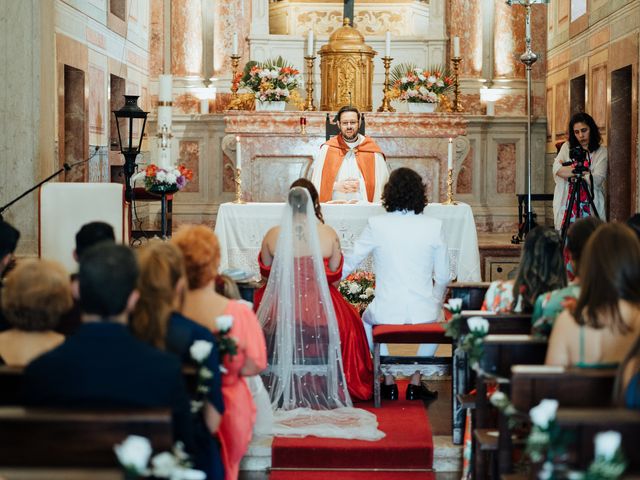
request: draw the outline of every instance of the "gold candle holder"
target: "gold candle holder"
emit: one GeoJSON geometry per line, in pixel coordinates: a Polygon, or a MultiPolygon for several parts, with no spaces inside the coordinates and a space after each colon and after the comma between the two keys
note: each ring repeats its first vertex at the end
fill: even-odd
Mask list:
{"type": "Polygon", "coordinates": [[[234,172],[235,193],[236,197],[233,203],[236,204],[243,204],[247,203],[243,200],[242,184],[241,175],[241,168],[233,168],[234,172]]]}
{"type": "Polygon", "coordinates": [[[241,56],[236,54],[230,56],[231,60],[232,73],[231,94],[232,92],[231,99],[231,106],[228,108],[231,110],[235,110],[239,109],[236,101],[238,97],[238,85],[235,81],[237,74],[239,65],[239,61],[241,56]]]}
{"type": "Polygon", "coordinates": [[[442,204],[445,205],[457,205],[457,202],[454,200],[453,195],[453,169],[448,169],[447,186],[447,200],[442,204]]]}
{"type": "Polygon", "coordinates": [[[391,106],[388,94],[390,90],[389,79],[389,73],[391,62],[394,58],[386,56],[382,58],[385,70],[385,77],[383,91],[383,96],[382,105],[378,108],[378,112],[395,112],[395,109],[391,106]]]}
{"type": "Polygon", "coordinates": [[[314,65],[315,60],[316,56],[305,56],[307,70],[306,91],[306,102],[304,108],[305,111],[315,111],[316,109],[313,98],[313,93],[314,89],[313,85],[314,65]]]}
{"type": "Polygon", "coordinates": [[[459,73],[459,65],[462,60],[462,57],[452,57],[451,59],[453,64],[454,76],[454,100],[453,111],[459,113],[464,111],[464,109],[460,103],[459,73]]]}

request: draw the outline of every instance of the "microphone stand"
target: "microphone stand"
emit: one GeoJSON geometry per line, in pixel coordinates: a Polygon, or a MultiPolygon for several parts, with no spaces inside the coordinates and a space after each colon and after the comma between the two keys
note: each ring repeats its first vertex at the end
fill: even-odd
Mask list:
{"type": "Polygon", "coordinates": [[[0,220],[3,220],[3,212],[20,200],[49,181],[56,177],[64,171],[65,172],[70,171],[74,167],[81,164],[85,163],[95,156],[99,150],[99,146],[96,146],[93,154],[86,159],[72,164],[64,163],[62,168],[61,168],[49,176],[18,196],[5,205],[0,208],[0,220]]]}

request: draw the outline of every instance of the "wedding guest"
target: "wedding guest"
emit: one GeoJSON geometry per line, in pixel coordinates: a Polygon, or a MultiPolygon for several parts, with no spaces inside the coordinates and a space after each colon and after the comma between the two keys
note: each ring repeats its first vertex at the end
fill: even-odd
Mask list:
{"type": "Polygon", "coordinates": [[[614,389],[616,404],[633,409],[640,410],[640,335],[636,334],[636,341],[623,361],[620,365],[618,372],[614,389]]]}
{"type": "MultiPolygon", "coordinates": [[[[314,215],[313,222],[317,232],[324,265],[324,273],[328,286],[328,290],[338,323],[343,367],[349,393],[354,400],[369,400],[373,393],[373,366],[364,329],[359,314],[352,305],[348,303],[333,284],[341,280],[343,259],[338,236],[332,227],[324,223],[318,193],[315,187],[309,180],[302,178],[293,182],[290,188],[290,192],[295,188],[304,188],[309,194],[314,215]]],[[[265,235],[258,260],[263,277],[269,279],[282,227],[282,225],[271,228],[265,235]]],[[[254,293],[254,308],[257,312],[267,287],[267,284],[254,293]]],[[[300,289],[309,290],[316,291],[316,285],[304,286],[300,285],[300,289]]]]}
{"type": "Polygon", "coordinates": [[[0,361],[10,366],[23,367],[42,354],[59,346],[64,340],[64,336],[53,331],[61,315],[69,310],[72,305],[71,286],[65,269],[56,262],[45,260],[23,260],[8,274],[2,299],[3,309],[9,324],[12,328],[0,333],[0,361]]]}
{"type": "Polygon", "coordinates": [[[131,329],[138,338],[160,349],[177,354],[183,363],[199,366],[190,355],[190,347],[198,340],[209,342],[213,347],[204,364],[211,374],[205,384],[207,388],[207,399],[201,411],[196,414],[195,425],[196,442],[195,447],[195,467],[207,473],[207,478],[222,480],[225,476],[217,440],[214,436],[218,430],[224,408],[221,390],[221,377],[217,342],[210,330],[180,314],[186,288],[186,275],[183,256],[177,246],[161,241],[152,241],[137,251],[140,273],[137,285],[140,295],[131,319],[131,329]]]}
{"type": "Polygon", "coordinates": [[[565,303],[575,300],[579,296],[580,288],[580,261],[583,249],[591,235],[604,222],[596,217],[586,217],[575,221],[568,230],[566,248],[567,254],[574,277],[567,287],[549,291],[537,297],[532,314],[533,331],[544,336],[548,336],[556,318],[564,308],[565,303]]]}
{"type": "Polygon", "coordinates": [[[189,401],[183,378],[179,359],[174,355],[163,352],[135,338],[127,328],[128,315],[134,308],[139,295],[136,287],[138,269],[134,253],[125,246],[103,243],[90,248],[81,255],[78,277],[75,287],[78,292],[83,314],[83,323],[76,333],[55,349],[42,355],[27,366],[24,376],[24,395],[26,403],[32,405],[77,408],[118,408],[125,407],[146,408],[172,408],[174,438],[183,442],[190,453],[193,447],[193,435],[189,401]]]}
{"type": "MultiPolygon", "coordinates": [[[[392,172],[382,194],[382,203],[387,213],[369,218],[367,225],[353,246],[352,253],[346,257],[343,278],[352,272],[369,254],[373,255],[376,284],[374,299],[364,312],[363,318],[370,347],[372,349],[372,325],[385,324],[415,324],[436,322],[442,313],[442,303],[450,276],[447,245],[444,240],[442,221],[422,214],[427,204],[426,187],[418,173],[408,168],[398,168],[392,172]]],[[[433,398],[436,394],[422,385],[420,371],[412,375],[406,394],[407,399],[433,398]]],[[[397,390],[392,377],[387,375],[382,390],[383,398],[397,399],[397,390]]],[[[418,356],[433,356],[438,345],[421,345],[418,350],[418,356]]],[[[384,344],[380,354],[387,354],[384,344]]]]}
{"type": "MultiPolygon", "coordinates": [[[[14,253],[20,236],[20,232],[8,223],[0,219],[0,305],[1,305],[2,290],[3,284],[3,277],[14,261],[14,253]]],[[[11,326],[7,323],[2,311],[2,307],[0,306],[0,332],[9,328],[11,326]]]]}
{"type": "Polygon", "coordinates": [[[233,355],[224,355],[223,364],[226,371],[222,379],[222,391],[225,408],[218,432],[221,444],[226,480],[234,480],[238,477],[240,461],[246,452],[251,438],[256,412],[250,391],[243,377],[259,374],[266,366],[266,351],[264,337],[255,315],[245,304],[225,298],[216,292],[214,286],[220,259],[220,248],[215,234],[205,225],[181,227],[172,238],[172,242],[182,250],[185,261],[188,287],[185,296],[182,313],[187,317],[208,328],[212,333],[217,333],[216,317],[227,315],[233,317],[233,323],[229,334],[237,343],[237,353],[233,355]]]}
{"type": "Polygon", "coordinates": [[[568,310],[563,311],[555,321],[549,341],[545,364],[584,367],[597,367],[614,366],[624,359],[637,337],[640,327],[640,243],[633,232],[621,222],[601,225],[592,235],[586,246],[580,266],[581,278],[580,295],[573,313],[568,310]]]}
{"type": "MultiPolygon", "coordinates": [[[[94,221],[83,225],[76,234],[75,239],[75,248],[73,252],[73,257],[77,263],[80,257],[86,250],[95,245],[104,242],[115,243],[115,234],[112,226],[104,222],[94,221]]],[[[80,306],[79,301],[75,298],[73,306],[69,311],[62,316],[56,328],[56,331],[66,336],[73,335],[82,324],[82,312],[80,306]]],[[[74,273],[71,276],[72,280],[78,275],[74,273]]]]}
{"type": "Polygon", "coordinates": [[[513,312],[518,313],[527,313],[532,312],[534,304],[539,295],[548,291],[566,287],[567,282],[565,267],[562,255],[561,240],[557,232],[550,228],[539,226],[530,231],[526,238],[515,280],[499,281],[492,282],[488,289],[481,309],[497,313],[513,312]]]}

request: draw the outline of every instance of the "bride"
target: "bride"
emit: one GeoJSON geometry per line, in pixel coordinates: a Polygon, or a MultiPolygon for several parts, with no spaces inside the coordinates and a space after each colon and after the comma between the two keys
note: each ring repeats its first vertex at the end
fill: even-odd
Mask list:
{"type": "MultiPolygon", "coordinates": [[[[269,365],[263,376],[274,413],[273,435],[279,436],[312,436],[377,440],[385,436],[378,428],[375,414],[353,407],[344,372],[339,327],[326,276],[323,253],[328,255],[328,264],[336,263],[332,253],[323,251],[319,231],[328,228],[317,220],[309,192],[306,188],[293,187],[289,192],[280,227],[276,227],[277,240],[273,254],[263,248],[261,262],[271,263],[268,282],[256,313],[266,336],[269,365]]],[[[265,238],[264,247],[267,242],[272,229],[265,238]]]]}

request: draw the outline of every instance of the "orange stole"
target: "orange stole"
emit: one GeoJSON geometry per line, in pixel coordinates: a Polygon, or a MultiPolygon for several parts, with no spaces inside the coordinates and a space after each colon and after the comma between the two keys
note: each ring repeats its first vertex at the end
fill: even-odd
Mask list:
{"type": "MultiPolygon", "coordinates": [[[[333,187],[344,157],[349,150],[349,148],[340,134],[333,137],[325,143],[328,147],[322,173],[321,187],[319,192],[320,202],[326,202],[332,200],[333,187]]],[[[378,145],[369,137],[365,137],[364,141],[355,148],[356,160],[365,182],[368,200],[372,202],[375,189],[375,153],[382,153],[378,145]]]]}

